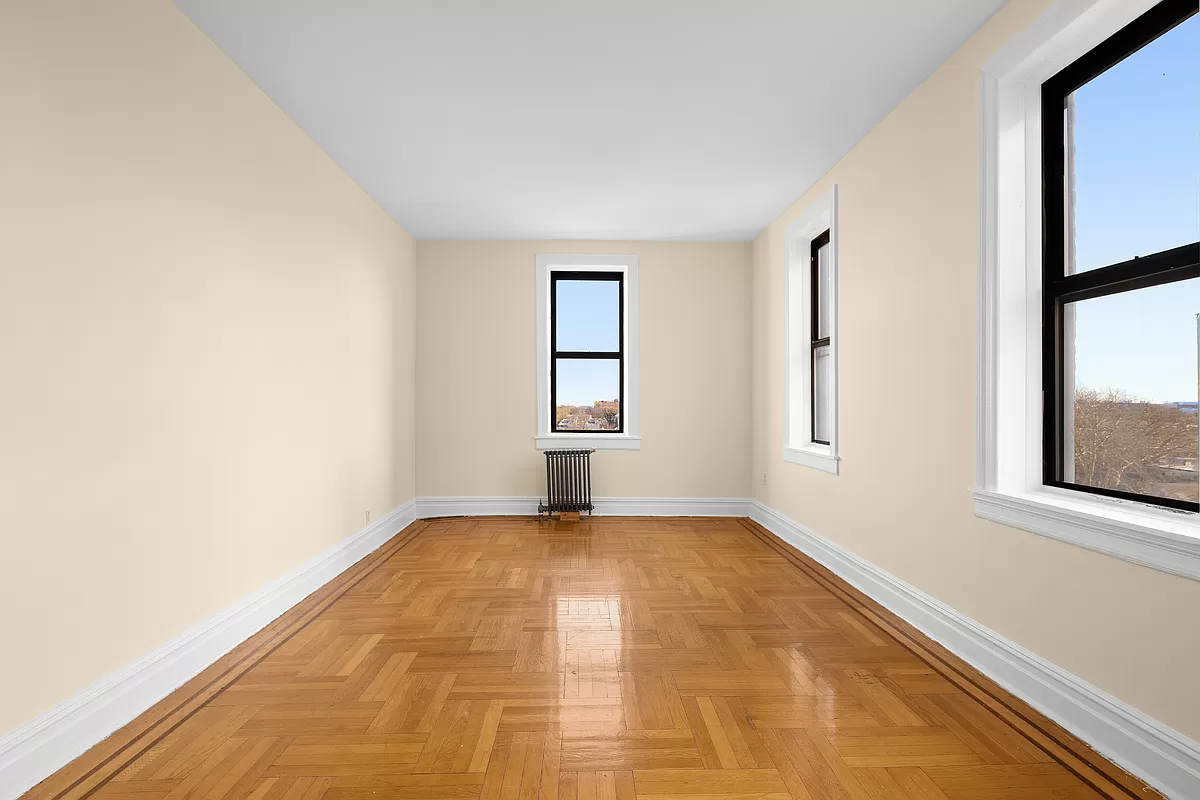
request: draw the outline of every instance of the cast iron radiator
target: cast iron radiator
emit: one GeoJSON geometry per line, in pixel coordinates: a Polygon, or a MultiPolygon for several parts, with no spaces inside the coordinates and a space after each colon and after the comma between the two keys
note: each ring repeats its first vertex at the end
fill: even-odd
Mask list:
{"type": "Polygon", "coordinates": [[[590,454],[595,450],[585,449],[545,450],[547,478],[547,502],[539,505],[539,513],[584,512],[592,512],[590,477],[590,454]]]}

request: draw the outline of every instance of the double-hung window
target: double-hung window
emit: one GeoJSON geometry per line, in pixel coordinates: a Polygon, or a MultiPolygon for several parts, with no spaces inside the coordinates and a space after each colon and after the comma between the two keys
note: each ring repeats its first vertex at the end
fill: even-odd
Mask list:
{"type": "Polygon", "coordinates": [[[552,271],[550,277],[550,350],[550,402],[553,432],[577,434],[621,433],[624,386],[624,273],[619,271],[552,271]]]}
{"type": "Polygon", "coordinates": [[[1126,0],[1057,5],[983,65],[979,300],[974,509],[977,515],[1165,571],[1200,579],[1200,429],[1197,402],[1200,289],[1200,22],[1194,0],[1126,0]]]}
{"type": "Polygon", "coordinates": [[[1046,485],[1192,511],[1200,510],[1197,411],[1197,341],[1200,334],[1200,93],[1197,5],[1193,0],[1162,2],[1042,83],[1043,267],[1042,299],[1043,481],[1046,485]]]}
{"type": "Polygon", "coordinates": [[[810,412],[811,422],[810,438],[813,443],[829,446],[831,433],[831,328],[830,231],[827,229],[811,242],[809,287],[811,296],[810,320],[811,376],[810,396],[811,404],[810,412]]]}
{"type": "Polygon", "coordinates": [[[783,460],[836,474],[838,470],[837,403],[837,212],[836,207],[837,189],[835,185],[795,221],[785,233],[786,259],[785,283],[786,357],[783,460]]]}
{"type": "Polygon", "coordinates": [[[637,300],[637,260],[636,256],[539,255],[537,260],[538,354],[537,388],[538,448],[577,447],[600,449],[638,449],[637,300]]]}

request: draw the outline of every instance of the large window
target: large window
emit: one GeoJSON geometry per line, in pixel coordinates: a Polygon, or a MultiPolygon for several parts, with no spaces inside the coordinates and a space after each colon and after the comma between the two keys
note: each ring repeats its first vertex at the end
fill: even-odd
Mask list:
{"type": "Polygon", "coordinates": [[[1197,321],[1200,297],[1195,266],[1200,212],[1200,40],[1194,4],[1123,0],[1119,2],[1059,4],[982,65],[980,222],[974,511],[978,516],[1168,572],[1200,580],[1200,513],[1196,513],[1197,321]]]}
{"type": "Polygon", "coordinates": [[[785,237],[786,254],[785,277],[786,361],[783,460],[836,474],[838,470],[837,433],[837,223],[835,186],[817,201],[789,227],[785,237]]]}
{"type": "Polygon", "coordinates": [[[1191,511],[1200,510],[1200,435],[1197,424],[1197,342],[1200,335],[1200,81],[1200,25],[1194,0],[1161,2],[1042,84],[1043,260],[1042,298],[1043,480],[1046,485],[1191,511]]]}
{"type": "Polygon", "coordinates": [[[552,271],[551,276],[551,331],[551,390],[552,430],[557,433],[619,433],[623,430],[621,413],[624,390],[624,335],[623,331],[624,273],[616,271],[552,271]]]}
{"type": "Polygon", "coordinates": [[[638,391],[637,256],[541,255],[537,256],[537,447],[542,448],[581,447],[599,449],[639,449],[638,391]]]}

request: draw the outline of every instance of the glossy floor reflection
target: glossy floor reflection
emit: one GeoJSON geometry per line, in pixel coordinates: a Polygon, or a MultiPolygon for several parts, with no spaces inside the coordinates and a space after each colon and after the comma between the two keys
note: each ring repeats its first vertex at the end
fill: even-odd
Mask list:
{"type": "Polygon", "coordinates": [[[194,690],[184,709],[116,742],[79,780],[52,779],[30,794],[39,798],[231,798],[329,800],[473,798],[555,800],[865,798],[931,798],[943,800],[1125,796],[1088,770],[1007,721],[981,696],[880,617],[864,612],[824,574],[796,559],[747,522],[732,520],[609,518],[566,525],[522,519],[435,519],[358,568],[331,597],[314,600],[312,613],[264,634],[263,645],[229,666],[213,689],[194,690]]]}

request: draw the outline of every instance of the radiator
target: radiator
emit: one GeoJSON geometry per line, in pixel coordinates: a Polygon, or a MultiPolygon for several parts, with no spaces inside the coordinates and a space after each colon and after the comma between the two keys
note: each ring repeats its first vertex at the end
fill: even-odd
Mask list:
{"type": "Polygon", "coordinates": [[[547,482],[547,502],[539,505],[539,513],[592,512],[590,477],[590,455],[595,450],[581,449],[545,450],[547,482]]]}

